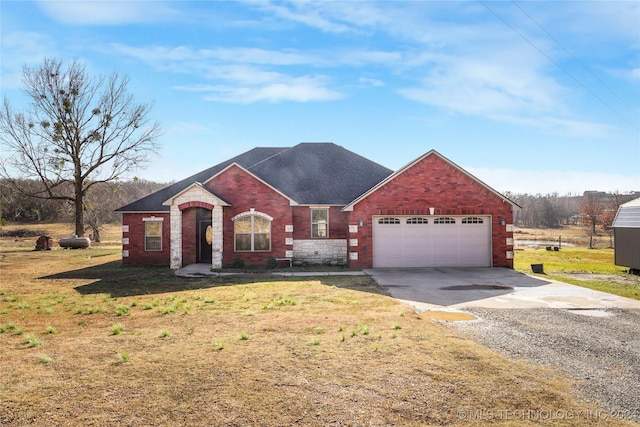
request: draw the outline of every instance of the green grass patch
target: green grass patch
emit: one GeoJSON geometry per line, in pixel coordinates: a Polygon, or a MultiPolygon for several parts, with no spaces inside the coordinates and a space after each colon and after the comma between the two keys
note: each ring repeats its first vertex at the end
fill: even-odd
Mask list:
{"type": "Polygon", "coordinates": [[[28,345],[30,347],[36,347],[40,346],[44,344],[43,340],[35,336],[30,335],[26,337],[24,343],[28,345]]]}
{"type": "Polygon", "coordinates": [[[582,247],[564,247],[557,251],[548,251],[544,249],[527,249],[515,252],[514,269],[528,274],[532,273],[532,264],[543,264],[545,276],[551,279],[629,298],[640,300],[640,278],[627,274],[627,268],[614,265],[614,250],[607,248],[590,249],[582,247]]]}
{"type": "Polygon", "coordinates": [[[124,326],[122,324],[118,323],[111,325],[111,335],[118,335],[124,330],[124,326]]]}
{"type": "Polygon", "coordinates": [[[117,357],[119,361],[119,362],[124,363],[128,362],[130,358],[130,356],[128,352],[123,350],[121,350],[117,352],[117,357]]]}

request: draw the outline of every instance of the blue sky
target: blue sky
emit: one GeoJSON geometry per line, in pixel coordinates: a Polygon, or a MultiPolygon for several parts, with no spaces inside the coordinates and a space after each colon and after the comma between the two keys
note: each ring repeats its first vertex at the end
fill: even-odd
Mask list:
{"type": "Polygon", "coordinates": [[[139,102],[155,102],[151,115],[162,124],[161,152],[146,169],[135,172],[138,177],[163,182],[183,178],[257,146],[292,146],[300,142],[333,142],[395,170],[434,148],[500,192],[579,194],[586,190],[615,191],[640,191],[640,1],[559,2],[311,1],[45,1],[1,1],[1,91],[15,106],[24,101],[19,90],[22,65],[38,66],[46,55],[66,61],[76,58],[82,60],[90,74],[107,74],[115,70],[130,77],[130,90],[139,102]]]}

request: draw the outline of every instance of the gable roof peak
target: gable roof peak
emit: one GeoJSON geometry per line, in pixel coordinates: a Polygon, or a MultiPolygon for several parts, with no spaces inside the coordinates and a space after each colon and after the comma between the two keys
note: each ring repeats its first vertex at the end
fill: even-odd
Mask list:
{"type": "Polygon", "coordinates": [[[345,211],[351,211],[355,205],[383,186],[426,158],[428,157],[435,156],[439,158],[488,190],[516,208],[521,208],[519,205],[494,189],[440,153],[434,149],[432,149],[415,159],[391,174],[372,188],[351,202],[342,209],[345,211]]]}

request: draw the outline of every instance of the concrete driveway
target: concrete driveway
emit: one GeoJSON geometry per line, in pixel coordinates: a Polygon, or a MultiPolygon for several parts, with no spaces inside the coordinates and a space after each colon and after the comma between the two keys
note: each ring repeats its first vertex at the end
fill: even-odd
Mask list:
{"type": "Polygon", "coordinates": [[[509,269],[495,268],[386,268],[364,270],[382,287],[389,292],[392,297],[407,303],[419,309],[479,307],[480,308],[536,308],[543,307],[582,310],[594,310],[610,308],[640,309],[640,301],[630,299],[552,280],[539,276],[531,276],[509,269]]]}

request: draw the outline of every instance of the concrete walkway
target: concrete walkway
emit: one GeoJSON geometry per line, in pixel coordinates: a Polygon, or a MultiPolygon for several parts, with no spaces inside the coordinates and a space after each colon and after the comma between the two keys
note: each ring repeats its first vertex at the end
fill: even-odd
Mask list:
{"type": "MultiPolygon", "coordinates": [[[[199,263],[197,264],[190,264],[175,271],[175,275],[179,277],[189,278],[208,277],[220,277],[239,276],[253,273],[249,270],[245,272],[224,272],[212,271],[210,264],[199,263]]],[[[319,271],[315,272],[299,271],[288,271],[280,269],[274,269],[267,272],[261,272],[255,274],[261,274],[286,277],[312,277],[338,275],[361,276],[367,274],[362,271],[353,271],[349,270],[339,271],[319,271]]]]}

